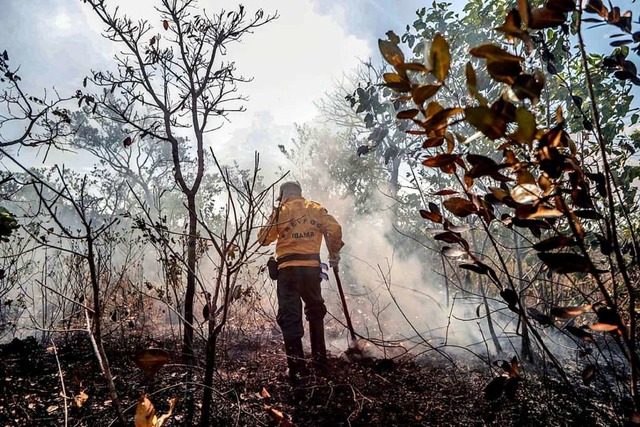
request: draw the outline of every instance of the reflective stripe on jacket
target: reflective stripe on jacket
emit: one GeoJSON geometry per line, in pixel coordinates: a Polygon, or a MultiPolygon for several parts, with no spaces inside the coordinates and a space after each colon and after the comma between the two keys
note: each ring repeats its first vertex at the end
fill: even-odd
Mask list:
{"type": "MultiPolygon", "coordinates": [[[[258,236],[258,241],[261,245],[266,246],[277,240],[276,245],[276,257],[280,258],[292,254],[319,254],[323,235],[330,255],[338,254],[343,245],[341,227],[334,217],[328,214],[326,209],[318,203],[307,200],[299,196],[294,196],[284,200],[280,207],[272,213],[268,224],[260,229],[258,236]]],[[[279,265],[279,268],[294,266],[319,266],[318,260],[292,260],[279,265]]]]}

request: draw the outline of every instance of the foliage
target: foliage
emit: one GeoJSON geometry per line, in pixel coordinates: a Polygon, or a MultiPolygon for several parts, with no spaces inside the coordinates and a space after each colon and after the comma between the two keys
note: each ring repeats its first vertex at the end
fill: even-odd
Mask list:
{"type": "MultiPolygon", "coordinates": [[[[422,59],[407,61],[399,45],[401,39],[391,32],[379,44],[382,55],[396,72],[383,74],[385,86],[398,93],[397,100],[407,103],[397,114],[398,119],[414,123],[407,132],[410,138],[423,137],[424,166],[447,176],[451,185],[439,191],[445,213],[434,203],[420,214],[442,228],[434,238],[450,245],[442,248],[443,255],[459,262],[459,267],[489,278],[510,310],[531,330],[539,346],[568,382],[564,370],[530,320],[549,326],[569,317],[572,322],[560,322],[559,328],[581,340],[592,342],[597,338],[584,329],[606,333],[600,339],[610,339],[624,350],[630,373],[628,390],[638,411],[638,364],[634,280],[636,276],[638,247],[629,208],[625,204],[619,191],[632,185],[628,180],[619,188],[618,174],[630,157],[618,152],[614,141],[624,146],[629,135],[617,136],[624,130],[624,117],[629,108],[631,97],[623,96],[620,104],[611,105],[614,127],[606,128],[607,120],[599,113],[606,103],[595,90],[593,59],[586,54],[581,30],[582,10],[576,10],[573,1],[550,0],[536,8],[524,0],[507,14],[503,24],[495,29],[515,43],[507,46],[486,43],[473,47],[469,52],[474,59],[462,66],[463,53],[452,50],[445,36],[437,33],[424,41],[429,47],[422,59]],[[539,311],[530,286],[522,287],[500,249],[502,244],[496,232],[499,224],[513,230],[528,230],[538,261],[551,275],[589,274],[592,289],[581,295],[575,287],[573,297],[587,303],[583,309],[570,311],[553,307],[546,313],[539,311]],[[561,76],[549,47],[552,41],[567,51],[567,59],[572,58],[566,39],[571,32],[580,38],[575,56],[583,64],[571,76],[561,76]],[[495,249],[497,259],[490,260],[473,250],[465,232],[455,227],[457,222],[470,221],[480,226],[495,249]],[[456,82],[452,64],[458,64],[464,72],[468,96],[448,99],[446,106],[435,100],[437,94],[456,82]],[[550,100],[550,84],[539,67],[546,64],[547,75],[556,77],[571,97],[550,100]],[[576,107],[582,122],[567,121],[562,111],[576,107]],[[493,81],[490,85],[479,85],[478,67],[493,81]],[[582,316],[584,324],[581,329],[570,325],[582,316]],[[580,135],[588,135],[596,141],[591,145],[580,135]],[[627,240],[622,242],[622,226],[628,231],[627,240]],[[588,97],[586,107],[578,89],[588,97]],[[562,32],[540,30],[562,27],[562,32]],[[540,62],[532,61],[542,51],[540,62]],[[555,124],[549,120],[555,109],[555,124]],[[574,140],[576,135],[582,140],[579,146],[574,140]]],[[[615,10],[607,19],[615,26],[626,21],[628,13],[618,20],[615,10]]],[[[609,79],[606,83],[628,95],[629,88],[609,79]]],[[[593,8],[596,2],[588,2],[587,9],[593,8]]],[[[496,379],[491,384],[505,383],[496,379]]],[[[414,39],[403,37],[412,44],[414,39]]]]}

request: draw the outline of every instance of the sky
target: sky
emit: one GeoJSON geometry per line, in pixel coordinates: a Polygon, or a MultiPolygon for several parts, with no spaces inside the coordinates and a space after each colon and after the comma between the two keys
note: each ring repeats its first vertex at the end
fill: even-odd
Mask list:
{"type": "MultiPolygon", "coordinates": [[[[250,13],[262,7],[266,13],[279,13],[279,18],[244,38],[242,43],[230,49],[230,57],[235,60],[240,74],[254,79],[238,89],[249,98],[245,113],[230,116],[231,120],[220,130],[208,135],[208,142],[222,158],[239,160],[244,166],[252,163],[254,151],[258,150],[270,162],[285,162],[278,149],[278,144],[287,144],[295,135],[294,125],[314,121],[317,117],[316,103],[328,92],[332,91],[344,76],[356,68],[362,60],[381,61],[376,42],[390,29],[401,35],[407,24],[413,22],[416,10],[427,5],[423,0],[273,0],[267,1],[247,0],[242,3],[250,13]]],[[[20,65],[24,82],[29,82],[32,92],[37,95],[44,89],[57,88],[64,96],[81,87],[82,79],[93,70],[104,70],[112,66],[115,46],[101,37],[102,26],[89,7],[80,0],[0,0],[0,25],[3,29],[0,50],[8,49],[12,66],[20,65]]],[[[123,12],[135,17],[146,18],[160,26],[158,15],[153,8],[154,0],[107,0],[107,5],[120,6],[123,12]]],[[[89,162],[79,161],[68,154],[59,154],[48,157],[48,163],[65,163],[89,170],[89,162]]],[[[199,5],[209,10],[236,8],[237,0],[200,0],[199,5]]],[[[606,44],[602,30],[593,30],[586,35],[606,44]]],[[[451,0],[455,8],[460,10],[465,0],[451,0]]],[[[34,153],[22,153],[27,158],[34,153]]]]}
{"type": "MultiPolygon", "coordinates": [[[[315,103],[334,88],[344,75],[372,56],[378,61],[377,39],[391,28],[398,32],[415,19],[415,11],[423,5],[421,1],[403,0],[401,6],[394,0],[354,0],[347,2],[332,0],[272,0],[268,2],[248,0],[242,2],[250,13],[262,7],[266,13],[278,12],[279,18],[244,38],[241,44],[233,46],[230,53],[242,75],[253,78],[252,82],[240,87],[240,92],[249,97],[245,113],[233,115],[230,123],[208,136],[208,143],[226,158],[249,162],[256,150],[262,151],[262,158],[281,157],[277,145],[289,142],[295,136],[294,125],[312,121],[317,115],[315,103]]],[[[102,26],[88,6],[79,0],[0,0],[0,28],[4,29],[0,48],[8,50],[12,66],[20,65],[23,79],[35,93],[44,88],[55,88],[63,94],[72,93],[81,86],[83,78],[93,70],[109,69],[115,46],[100,36],[102,26]]],[[[121,0],[107,0],[107,5],[120,6],[122,11],[132,16],[158,20],[152,0],[139,0],[132,2],[121,0]]],[[[236,8],[237,1],[202,1],[198,3],[206,9],[215,10],[236,8]]],[[[47,162],[74,164],[74,159],[68,153],[50,156],[47,162]]],[[[80,162],[79,167],[88,167],[87,162],[80,162]]]]}

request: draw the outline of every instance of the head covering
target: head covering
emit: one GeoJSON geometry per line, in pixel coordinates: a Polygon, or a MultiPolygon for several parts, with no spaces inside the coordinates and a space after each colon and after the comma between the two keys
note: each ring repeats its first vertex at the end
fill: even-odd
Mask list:
{"type": "Polygon", "coordinates": [[[301,196],[302,192],[300,184],[296,181],[288,181],[283,183],[282,183],[280,187],[278,200],[282,202],[288,198],[294,196],[301,196]]]}

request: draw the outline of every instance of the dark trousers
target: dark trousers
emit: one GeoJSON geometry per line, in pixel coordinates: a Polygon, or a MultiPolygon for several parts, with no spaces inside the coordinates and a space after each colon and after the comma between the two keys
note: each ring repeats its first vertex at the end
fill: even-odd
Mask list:
{"type": "Polygon", "coordinates": [[[285,343],[303,338],[304,332],[302,318],[302,301],[304,301],[304,312],[308,321],[315,324],[322,323],[327,311],[321,293],[320,267],[296,267],[287,267],[279,270],[277,284],[278,310],[277,321],[282,331],[285,343]]]}

